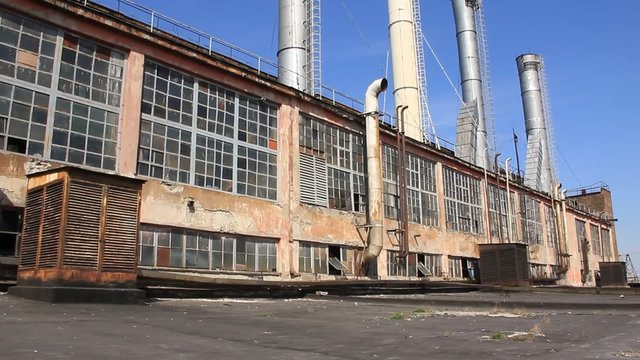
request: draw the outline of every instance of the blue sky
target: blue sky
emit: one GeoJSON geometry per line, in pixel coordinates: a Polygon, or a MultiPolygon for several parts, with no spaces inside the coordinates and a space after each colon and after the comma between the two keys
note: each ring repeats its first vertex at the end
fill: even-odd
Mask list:
{"type": "MultiPolygon", "coordinates": [[[[563,186],[570,189],[604,181],[612,189],[620,254],[630,253],[635,261],[640,266],[640,217],[639,164],[640,102],[637,97],[640,86],[640,0],[539,0],[535,1],[485,0],[484,10],[487,29],[497,145],[503,160],[508,156],[515,159],[511,135],[514,128],[520,139],[521,168],[524,168],[525,140],[523,114],[515,58],[522,53],[533,52],[544,56],[555,139],[558,174],[563,186]]],[[[371,80],[385,75],[388,45],[387,0],[323,0],[322,14],[323,84],[357,98],[361,98],[371,80]]],[[[277,49],[277,0],[197,1],[136,0],[136,2],[275,62],[277,49]]],[[[450,0],[421,0],[423,31],[455,84],[459,83],[455,31],[450,0]]],[[[454,143],[459,100],[426,47],[430,106],[438,135],[454,143]]],[[[115,0],[100,0],[110,4],[115,0]]]]}

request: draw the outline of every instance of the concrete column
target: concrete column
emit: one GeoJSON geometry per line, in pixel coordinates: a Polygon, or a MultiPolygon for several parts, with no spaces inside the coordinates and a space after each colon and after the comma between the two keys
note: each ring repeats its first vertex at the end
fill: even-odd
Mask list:
{"type": "Polygon", "coordinates": [[[297,161],[299,141],[299,112],[297,108],[293,108],[288,105],[281,105],[278,114],[278,189],[278,201],[282,206],[283,212],[283,216],[286,220],[279,231],[280,235],[280,239],[277,252],[278,256],[278,269],[281,273],[283,278],[289,278],[291,273],[297,266],[297,256],[294,250],[293,227],[293,217],[298,204],[297,185],[298,172],[297,161]]]}
{"type": "Polygon", "coordinates": [[[122,99],[123,104],[122,107],[119,148],[117,153],[118,159],[118,164],[117,171],[120,175],[127,176],[134,176],[136,172],[141,112],[142,93],[144,69],[144,54],[132,51],[128,55],[124,77],[124,87],[122,99]]]}

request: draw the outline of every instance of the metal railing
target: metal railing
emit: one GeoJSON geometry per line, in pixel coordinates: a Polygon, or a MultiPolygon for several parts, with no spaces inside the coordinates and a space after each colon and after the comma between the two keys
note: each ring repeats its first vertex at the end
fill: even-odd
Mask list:
{"type": "MultiPolygon", "coordinates": [[[[205,50],[210,56],[214,53],[222,55],[255,69],[258,74],[266,74],[277,77],[279,67],[277,62],[262,57],[193,27],[129,0],[67,0],[89,7],[93,4],[101,5],[120,14],[138,21],[148,26],[151,32],[161,31],[177,37],[193,44],[205,50]]],[[[339,104],[364,113],[364,102],[328,86],[321,84],[321,92],[314,95],[329,101],[334,105],[339,104]]],[[[432,134],[435,142],[448,150],[455,151],[454,144],[432,134]]],[[[395,117],[385,112],[380,118],[380,122],[392,127],[396,126],[395,117]]]]}
{"type": "MultiPolygon", "coordinates": [[[[93,3],[101,5],[144,24],[148,26],[151,32],[162,31],[189,42],[206,50],[209,55],[216,53],[230,58],[255,69],[258,74],[262,73],[277,77],[279,66],[276,62],[260,56],[227,42],[212,35],[192,27],[146,7],[129,0],[68,0],[81,3],[85,6],[89,6],[93,3]]],[[[360,100],[322,84],[321,93],[316,95],[329,100],[334,104],[341,104],[362,112],[365,104],[360,100]]]]}

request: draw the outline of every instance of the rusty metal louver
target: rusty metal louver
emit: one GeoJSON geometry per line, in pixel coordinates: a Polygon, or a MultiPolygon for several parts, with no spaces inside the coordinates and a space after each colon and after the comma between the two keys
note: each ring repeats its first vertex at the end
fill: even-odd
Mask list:
{"type": "Polygon", "coordinates": [[[92,268],[97,269],[98,265],[98,259],[101,223],[103,196],[103,186],[99,184],[75,180],[71,180],[68,198],[68,208],[66,229],[64,247],[64,266],[92,268]]]}
{"type": "Polygon", "coordinates": [[[60,167],[28,175],[27,197],[20,262],[17,275],[18,280],[17,291],[32,294],[32,288],[47,287],[65,289],[88,287],[132,289],[136,287],[137,246],[140,193],[143,181],[109,174],[100,173],[74,167],[60,167]]]}
{"type": "Polygon", "coordinates": [[[44,190],[42,225],[40,247],[38,257],[38,268],[56,268],[58,261],[59,240],[61,232],[60,229],[62,222],[62,212],[64,193],[64,182],[56,182],[46,186],[44,190]]]}
{"type": "Polygon", "coordinates": [[[20,260],[19,266],[24,269],[31,269],[35,268],[37,255],[37,250],[41,219],[42,217],[42,208],[44,188],[39,188],[28,192],[27,197],[25,213],[25,219],[23,233],[21,241],[20,260]]]}
{"type": "Polygon", "coordinates": [[[136,267],[136,251],[138,228],[137,216],[139,203],[137,190],[128,189],[112,186],[107,189],[106,213],[104,235],[104,244],[102,268],[105,271],[128,271],[136,267]]]}
{"type": "Polygon", "coordinates": [[[480,256],[479,263],[482,283],[507,286],[527,286],[529,282],[528,248],[526,244],[512,243],[507,243],[503,244],[479,244],[480,256]]]}

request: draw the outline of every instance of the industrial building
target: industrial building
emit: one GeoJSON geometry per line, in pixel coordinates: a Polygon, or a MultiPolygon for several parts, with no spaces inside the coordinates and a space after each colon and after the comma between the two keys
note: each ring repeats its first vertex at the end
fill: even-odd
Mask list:
{"type": "MultiPolygon", "coordinates": [[[[281,13],[279,66],[245,53],[248,62],[227,56],[216,39],[199,33],[196,42],[176,36],[161,27],[162,16],[148,23],[90,1],[42,0],[0,1],[0,261],[6,274],[18,263],[25,278],[48,266],[57,268],[65,279],[77,279],[81,271],[180,271],[221,278],[296,281],[356,279],[419,279],[500,283],[513,274],[517,283],[593,286],[601,264],[618,261],[611,193],[605,186],[567,194],[554,177],[543,115],[535,112],[545,108],[540,84],[534,81],[542,62],[535,53],[518,57],[528,138],[527,171],[523,177],[500,165],[486,138],[488,118],[480,91],[482,74],[477,64],[462,64],[479,56],[461,39],[473,32],[464,21],[474,18],[469,1],[455,1],[461,68],[470,69],[460,114],[456,148],[447,148],[426,130],[430,127],[419,83],[424,70],[419,63],[394,66],[395,119],[391,121],[378,112],[377,96],[390,85],[373,77],[363,107],[353,99],[326,96],[318,82],[320,72],[310,50],[319,31],[313,28],[314,1],[281,1],[281,11],[307,17],[308,28],[301,30],[281,13]],[[70,171],[64,186],[74,191],[74,178],[108,179],[104,194],[141,182],[138,207],[134,194],[122,191],[122,208],[107,195],[96,198],[114,207],[101,218],[90,211],[95,188],[88,188],[58,205],[65,218],[52,225],[46,202],[37,223],[31,223],[37,198],[26,193],[46,189],[56,168],[70,171]],[[122,262],[118,247],[108,254],[110,233],[121,226],[138,232],[133,258],[122,262]],[[44,256],[46,230],[60,235],[48,263],[44,256]],[[402,70],[417,68],[414,84],[398,85],[402,70]],[[108,214],[130,211],[132,217],[110,218],[108,214]]],[[[389,2],[392,53],[396,52],[393,38],[404,31],[394,26],[413,26],[412,0],[389,2]]],[[[112,280],[87,277],[105,286],[112,280]]]]}

